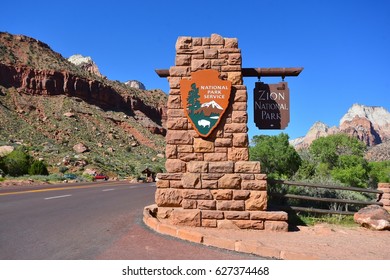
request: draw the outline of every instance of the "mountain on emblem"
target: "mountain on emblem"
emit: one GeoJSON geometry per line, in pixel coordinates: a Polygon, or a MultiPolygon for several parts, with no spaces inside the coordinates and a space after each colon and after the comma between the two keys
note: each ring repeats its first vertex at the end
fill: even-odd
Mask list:
{"type": "Polygon", "coordinates": [[[206,116],[209,116],[213,114],[219,116],[223,110],[223,109],[218,103],[213,100],[207,103],[201,104],[201,108],[198,109],[194,112],[198,114],[202,113],[206,116]]]}
{"type": "Polygon", "coordinates": [[[183,107],[186,115],[192,124],[196,132],[203,137],[208,137],[211,133],[218,125],[222,116],[228,107],[231,89],[231,82],[219,79],[219,72],[215,70],[200,70],[192,74],[191,80],[181,80],[180,84],[182,101],[183,107]]]}

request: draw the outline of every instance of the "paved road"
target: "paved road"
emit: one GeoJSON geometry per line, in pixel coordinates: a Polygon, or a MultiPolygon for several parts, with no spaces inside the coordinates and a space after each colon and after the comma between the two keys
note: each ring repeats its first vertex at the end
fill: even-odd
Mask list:
{"type": "Polygon", "coordinates": [[[183,241],[156,233],[145,226],[142,221],[142,208],[154,202],[155,184],[130,184],[126,182],[104,182],[99,183],[20,188],[9,188],[0,190],[0,259],[107,259],[127,259],[131,260],[154,259],[256,259],[259,257],[204,246],[183,241]]]}

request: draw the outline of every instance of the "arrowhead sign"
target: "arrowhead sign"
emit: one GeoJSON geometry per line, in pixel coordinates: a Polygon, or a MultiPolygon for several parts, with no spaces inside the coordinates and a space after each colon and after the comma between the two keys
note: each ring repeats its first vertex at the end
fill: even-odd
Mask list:
{"type": "Polygon", "coordinates": [[[205,138],[209,136],[218,125],[229,104],[229,102],[231,91],[231,82],[219,79],[219,72],[216,70],[202,70],[192,73],[190,80],[182,79],[180,82],[180,87],[182,103],[186,115],[195,130],[200,136],[205,138]]]}

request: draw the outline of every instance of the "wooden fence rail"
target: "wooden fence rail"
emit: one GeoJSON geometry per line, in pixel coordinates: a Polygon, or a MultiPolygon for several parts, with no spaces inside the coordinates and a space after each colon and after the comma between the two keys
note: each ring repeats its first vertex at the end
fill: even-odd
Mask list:
{"type": "MultiPolygon", "coordinates": [[[[281,180],[268,180],[268,183],[273,184],[282,184],[286,186],[297,186],[313,188],[321,188],[337,190],[341,190],[357,192],[366,193],[373,193],[378,195],[377,201],[366,201],[345,199],[329,198],[323,198],[310,196],[289,194],[285,194],[273,192],[269,193],[269,196],[273,197],[277,197],[289,199],[294,199],[314,201],[319,202],[342,203],[346,204],[363,205],[376,205],[383,206],[383,203],[379,202],[384,192],[380,190],[366,189],[353,187],[335,186],[298,182],[289,181],[281,180]]],[[[311,212],[325,214],[335,214],[348,215],[352,215],[356,212],[346,211],[342,211],[326,209],[322,209],[309,207],[302,207],[286,205],[277,205],[277,207],[282,210],[289,210],[307,212],[311,212]]]]}

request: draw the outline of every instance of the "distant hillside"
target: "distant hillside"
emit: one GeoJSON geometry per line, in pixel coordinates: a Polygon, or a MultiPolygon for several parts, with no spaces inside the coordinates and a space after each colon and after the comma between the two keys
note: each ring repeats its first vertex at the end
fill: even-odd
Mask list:
{"type": "Polygon", "coordinates": [[[0,145],[26,145],[35,157],[41,158],[50,164],[53,172],[65,165],[73,171],[81,171],[87,168],[97,168],[114,175],[127,176],[131,173],[136,173],[146,166],[154,166],[161,169],[164,165],[164,143],[167,95],[160,90],[145,90],[134,88],[117,81],[111,81],[101,76],[73,64],[54,51],[46,44],[30,37],[0,32],[0,145]],[[80,142],[89,148],[87,152],[77,153],[72,147],[80,142]]]}
{"type": "MultiPolygon", "coordinates": [[[[291,140],[290,143],[297,149],[301,149],[309,147],[312,142],[320,137],[326,136],[339,133],[344,133],[363,141],[368,147],[374,147],[380,144],[390,142],[390,112],[383,107],[354,104],[342,118],[341,118],[339,127],[331,127],[321,122],[316,122],[309,130],[305,136],[291,140]]],[[[390,160],[389,156],[387,157],[382,154],[382,160],[390,160]]],[[[379,154],[374,151],[371,155],[378,154],[378,156],[370,158],[378,158],[379,154]]],[[[378,149],[372,148],[371,151],[380,150],[378,149]]]]}

